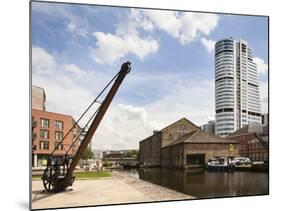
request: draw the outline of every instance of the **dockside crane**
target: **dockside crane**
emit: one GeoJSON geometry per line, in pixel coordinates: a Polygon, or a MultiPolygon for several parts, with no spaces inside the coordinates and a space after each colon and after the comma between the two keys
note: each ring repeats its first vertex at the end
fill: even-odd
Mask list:
{"type": "Polygon", "coordinates": [[[64,137],[60,143],[63,147],[63,141],[78,124],[79,122],[85,115],[94,104],[95,103],[99,104],[98,108],[87,122],[85,126],[81,131],[69,148],[63,156],[55,156],[56,148],[48,158],[47,165],[42,177],[44,187],[46,191],[54,193],[64,191],[67,187],[72,186],[75,178],[73,175],[75,168],[95,133],[100,123],[112,101],[119,87],[126,76],[130,72],[131,68],[131,62],[126,62],[122,64],[121,69],[112,79],[105,87],[89,106],[84,112],[78,120],[64,137]],[[79,137],[83,134],[84,137],[74,156],[69,156],[69,151],[74,147],[76,142],[79,141],[79,137]],[[105,91],[113,82],[113,84],[110,89],[110,90],[102,103],[99,99],[105,91]]]}

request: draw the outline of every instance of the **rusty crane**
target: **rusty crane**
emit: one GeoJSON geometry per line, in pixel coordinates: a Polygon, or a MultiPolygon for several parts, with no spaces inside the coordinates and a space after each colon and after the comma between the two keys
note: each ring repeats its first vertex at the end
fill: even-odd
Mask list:
{"type": "Polygon", "coordinates": [[[131,68],[131,62],[126,62],[122,64],[121,69],[106,86],[96,98],[89,106],[69,131],[63,138],[60,144],[63,144],[63,141],[70,133],[89,110],[93,105],[95,103],[100,103],[99,107],[87,122],[85,126],[69,148],[63,156],[55,156],[54,153],[56,149],[52,152],[48,159],[46,168],[44,171],[42,178],[44,187],[46,191],[51,192],[59,192],[64,191],[67,187],[72,186],[75,178],[73,174],[75,168],[95,133],[110,104],[123,80],[128,73],[130,72],[131,68]],[[84,132],[84,136],[85,135],[81,143],[73,157],[69,156],[69,151],[73,148],[74,144],[84,132]],[[109,86],[109,85],[113,83],[108,93],[103,102],[98,101],[100,97],[109,86]],[[86,127],[88,129],[86,132],[86,127]]]}

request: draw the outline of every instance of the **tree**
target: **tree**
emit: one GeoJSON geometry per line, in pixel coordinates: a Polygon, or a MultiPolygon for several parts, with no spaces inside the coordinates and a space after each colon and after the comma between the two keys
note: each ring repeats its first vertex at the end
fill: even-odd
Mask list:
{"type": "Polygon", "coordinates": [[[125,157],[133,158],[137,158],[138,155],[138,151],[136,150],[130,150],[126,152],[125,157]]]}
{"type": "Polygon", "coordinates": [[[93,158],[94,154],[91,148],[89,147],[83,152],[82,157],[83,160],[87,160],[93,158]]]}

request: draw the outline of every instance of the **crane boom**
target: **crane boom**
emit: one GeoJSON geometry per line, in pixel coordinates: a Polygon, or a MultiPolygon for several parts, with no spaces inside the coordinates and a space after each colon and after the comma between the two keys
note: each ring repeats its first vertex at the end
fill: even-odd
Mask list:
{"type": "Polygon", "coordinates": [[[64,190],[74,182],[74,178],[73,173],[83,153],[86,149],[91,140],[95,133],[98,127],[118,89],[125,77],[131,70],[131,63],[126,61],[121,67],[121,69],[117,76],[117,77],[112,86],[106,97],[99,108],[94,119],[93,120],[85,136],[78,149],[71,162],[68,160],[63,162],[63,164],[60,164],[57,162],[50,163],[50,169],[46,168],[46,169],[42,177],[43,183],[46,190],[50,192],[59,192],[64,190]],[[60,174],[60,167],[63,165],[68,167],[60,174]]]}

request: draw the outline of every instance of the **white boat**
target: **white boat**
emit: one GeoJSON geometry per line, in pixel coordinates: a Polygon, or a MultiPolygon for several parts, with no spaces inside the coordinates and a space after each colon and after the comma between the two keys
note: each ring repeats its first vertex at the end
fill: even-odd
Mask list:
{"type": "Polygon", "coordinates": [[[234,165],[232,162],[233,157],[216,157],[214,158],[209,160],[209,162],[207,164],[207,169],[211,171],[213,170],[215,171],[219,171],[230,170],[234,169],[235,166],[234,165]]]}
{"type": "Polygon", "coordinates": [[[241,166],[246,167],[250,167],[252,163],[250,159],[246,157],[238,157],[234,158],[231,162],[232,163],[236,166],[234,167],[243,167],[241,166]]]}

